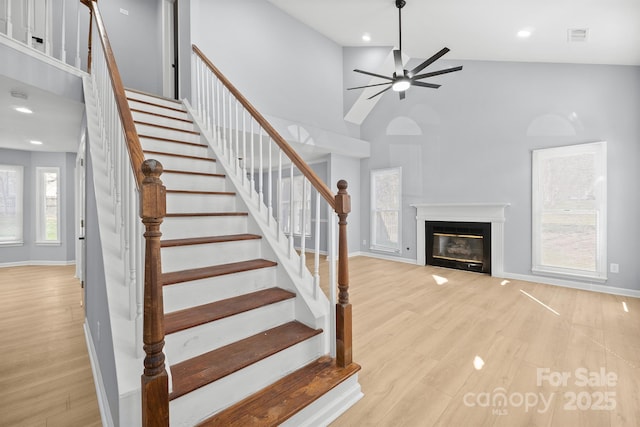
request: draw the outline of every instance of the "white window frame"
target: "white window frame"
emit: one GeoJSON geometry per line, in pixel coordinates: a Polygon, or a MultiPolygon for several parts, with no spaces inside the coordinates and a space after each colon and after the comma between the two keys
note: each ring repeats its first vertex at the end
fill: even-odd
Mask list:
{"type": "MultiPolygon", "coordinates": [[[[23,216],[24,180],[24,167],[21,165],[0,165],[0,171],[14,172],[18,175],[16,177],[15,188],[15,224],[17,229],[17,233],[12,239],[0,240],[0,246],[4,247],[9,246],[20,246],[24,244],[23,238],[24,234],[24,230],[23,225],[24,221],[23,216]]],[[[7,183],[1,183],[4,185],[7,183]]]]}
{"type": "Polygon", "coordinates": [[[303,195],[303,184],[306,188],[306,201],[304,204],[307,208],[306,222],[304,232],[305,238],[311,238],[311,186],[309,181],[302,175],[295,175],[293,178],[293,189],[295,190],[293,196],[293,227],[291,227],[291,190],[291,177],[283,177],[281,180],[281,196],[280,218],[283,219],[281,224],[284,234],[288,236],[293,228],[294,237],[302,237],[301,225],[299,223],[302,217],[303,195]],[[299,181],[304,181],[301,186],[299,181]],[[287,220],[283,220],[286,216],[287,220]],[[286,212],[288,215],[283,214],[286,212]]]}
{"type": "Polygon", "coordinates": [[[61,205],[62,201],[61,194],[61,176],[59,167],[36,167],[36,244],[41,246],[52,245],[61,245],[61,205]],[[46,235],[47,229],[46,206],[46,191],[45,174],[54,173],[57,175],[56,183],[57,187],[57,199],[56,208],[57,222],[56,224],[57,228],[56,233],[57,239],[53,240],[48,240],[46,235]]]}
{"type": "Polygon", "coordinates": [[[583,144],[543,149],[533,150],[532,167],[532,272],[565,278],[586,279],[598,282],[604,282],[607,278],[607,159],[606,142],[596,142],[583,144]],[[582,155],[580,154],[593,154],[596,160],[594,165],[597,178],[594,184],[594,195],[596,202],[595,212],[591,210],[586,211],[578,210],[562,209],[562,214],[596,214],[596,250],[595,271],[577,268],[568,268],[543,264],[542,229],[542,214],[556,212],[551,210],[544,211],[543,202],[544,198],[542,180],[541,162],[554,158],[582,155]]]}
{"type": "Polygon", "coordinates": [[[402,167],[391,168],[372,170],[370,176],[371,197],[370,233],[370,249],[375,251],[390,252],[400,254],[402,253],[402,167]],[[397,227],[397,245],[391,246],[378,242],[376,230],[376,220],[377,214],[380,210],[377,208],[376,187],[375,183],[377,175],[397,174],[399,182],[398,204],[397,209],[391,210],[397,213],[398,222],[397,227]]]}

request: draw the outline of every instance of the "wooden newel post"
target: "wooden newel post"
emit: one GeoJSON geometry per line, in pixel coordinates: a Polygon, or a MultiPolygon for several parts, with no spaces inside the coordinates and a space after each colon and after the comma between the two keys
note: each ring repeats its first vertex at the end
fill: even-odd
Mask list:
{"type": "Polygon", "coordinates": [[[143,427],[158,426],[169,426],[168,376],[165,367],[165,356],[163,352],[164,342],[164,323],[163,298],[161,276],[160,239],[161,235],[160,226],[166,214],[166,190],[159,178],[163,171],[163,166],[156,160],[146,160],[142,165],[143,179],[140,192],[140,215],[145,228],[145,268],[144,291],[144,321],[143,332],[144,350],[146,354],[144,361],[144,372],[141,378],[142,406],[142,423],[143,427]]]}
{"type": "Polygon", "coordinates": [[[349,302],[349,295],[348,291],[349,285],[348,251],[347,242],[347,217],[351,210],[351,200],[347,190],[348,183],[344,180],[340,180],[337,185],[339,190],[335,198],[335,209],[339,219],[338,256],[338,286],[339,292],[336,307],[336,362],[338,367],[345,367],[352,363],[352,308],[349,302]]]}

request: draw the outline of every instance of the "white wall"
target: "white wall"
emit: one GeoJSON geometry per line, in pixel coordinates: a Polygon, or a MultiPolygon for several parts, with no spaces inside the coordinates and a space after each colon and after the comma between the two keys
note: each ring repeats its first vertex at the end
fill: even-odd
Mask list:
{"type": "MultiPolygon", "coordinates": [[[[410,204],[424,202],[509,202],[505,226],[505,271],[516,274],[531,274],[531,153],[533,149],[604,140],[608,142],[608,261],[620,264],[620,273],[609,273],[608,286],[640,290],[640,267],[635,258],[640,251],[640,227],[637,221],[640,211],[640,127],[637,119],[640,114],[640,67],[620,66],[464,61],[440,61],[430,68],[435,69],[463,64],[464,70],[431,80],[443,84],[440,89],[411,88],[405,101],[386,93],[361,127],[362,138],[371,142],[371,158],[362,161],[363,206],[369,206],[369,173],[371,169],[403,166],[403,258],[416,259],[415,210],[410,204]],[[401,135],[410,131],[411,122],[419,128],[421,135],[401,135]],[[401,125],[388,127],[398,117],[401,125]]],[[[346,85],[363,83],[359,77],[345,71],[346,85]]],[[[369,218],[362,215],[362,239],[369,235],[369,218]]],[[[345,55],[364,55],[372,52],[346,48],[345,55]]]]}
{"type": "Polygon", "coordinates": [[[265,0],[243,0],[225,1],[191,0],[191,11],[192,21],[191,34],[192,40],[250,101],[261,113],[305,124],[309,124],[347,135],[347,127],[342,118],[342,89],[339,83],[342,79],[342,51],[341,47],[283,12],[265,0]]]}

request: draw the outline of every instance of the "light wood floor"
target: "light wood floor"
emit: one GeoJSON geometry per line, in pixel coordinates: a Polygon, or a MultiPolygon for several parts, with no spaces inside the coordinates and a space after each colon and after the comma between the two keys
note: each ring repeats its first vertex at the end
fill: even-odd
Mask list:
{"type": "Polygon", "coordinates": [[[101,426],[99,411],[83,328],[84,314],[80,304],[81,294],[80,283],[74,278],[75,266],[53,267],[29,267],[0,268],[0,426],[26,426],[33,427],[48,426],[73,427],[101,426]]]}
{"type": "MultiPolygon", "coordinates": [[[[502,280],[478,274],[356,257],[350,260],[354,331],[354,360],[363,366],[359,377],[365,397],[331,426],[448,426],[558,426],[640,426],[640,300],[524,282],[502,280]],[[569,373],[566,385],[552,386],[547,380],[537,385],[537,369],[547,369],[551,375],[569,373]],[[594,379],[591,385],[581,385],[576,369],[617,376],[615,380],[594,379]],[[505,406],[490,406],[501,392],[509,398],[505,406]],[[475,357],[485,362],[481,369],[474,368],[475,357]],[[527,411],[521,399],[529,399],[531,406],[527,411]],[[572,410],[571,393],[578,397],[572,410]],[[615,409],[606,410],[615,401],[615,409]]],[[[0,269],[0,426],[98,426],[100,420],[82,327],[83,315],[79,302],[80,290],[71,267],[18,267],[0,269]]]]}
{"type": "Polygon", "coordinates": [[[473,273],[375,260],[360,257],[350,259],[353,314],[354,360],[363,366],[359,377],[365,397],[331,426],[440,426],[444,427],[481,426],[538,426],[571,427],[640,426],[640,300],[526,282],[508,281],[473,273]],[[552,379],[567,372],[566,384],[551,384],[544,378],[538,386],[537,368],[547,369],[552,379]],[[584,372],[603,372],[618,379],[593,378],[590,385],[583,385],[584,372]],[[504,406],[492,405],[501,394],[509,399],[504,406]],[[481,369],[474,368],[474,360],[485,362],[481,369]],[[528,410],[522,402],[528,399],[530,403],[528,410]]]}

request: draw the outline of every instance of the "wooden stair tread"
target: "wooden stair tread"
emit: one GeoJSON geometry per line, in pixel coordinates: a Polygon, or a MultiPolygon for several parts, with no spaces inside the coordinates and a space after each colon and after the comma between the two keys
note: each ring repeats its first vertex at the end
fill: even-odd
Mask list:
{"type": "Polygon", "coordinates": [[[254,292],[186,309],[165,314],[165,334],[169,334],[218,320],[289,299],[295,298],[296,294],[286,290],[278,288],[270,288],[254,292]]]}
{"type": "Polygon", "coordinates": [[[219,243],[235,241],[247,240],[262,239],[260,235],[244,233],[245,234],[210,236],[190,238],[163,240],[161,242],[161,247],[168,247],[183,246],[203,244],[214,243],[219,243]]]}
{"type": "Polygon", "coordinates": [[[163,119],[174,120],[186,123],[192,124],[193,120],[189,119],[181,118],[153,112],[152,111],[148,111],[135,108],[130,108],[130,111],[133,112],[151,115],[152,116],[163,118],[163,119]]]}
{"type": "Polygon", "coordinates": [[[214,173],[198,172],[192,171],[176,170],[168,169],[164,169],[163,174],[171,173],[178,174],[185,174],[192,175],[205,176],[221,178],[225,178],[227,176],[224,174],[214,173]]]}
{"type": "Polygon", "coordinates": [[[140,139],[151,139],[166,142],[188,145],[203,148],[208,148],[208,145],[200,143],[192,142],[188,141],[184,141],[172,138],[168,138],[157,136],[150,135],[139,133],[138,135],[140,139]]]}
{"type": "Polygon", "coordinates": [[[196,156],[187,155],[168,152],[164,152],[149,150],[143,150],[143,153],[148,154],[152,154],[169,156],[185,158],[200,160],[208,161],[212,162],[216,162],[216,160],[212,158],[196,156]]]}
{"type": "Polygon", "coordinates": [[[252,260],[237,262],[179,271],[162,273],[162,284],[167,285],[213,277],[264,268],[274,267],[278,264],[272,261],[261,259],[252,260]]]}
{"type": "Polygon", "coordinates": [[[166,192],[167,193],[192,194],[213,195],[222,195],[235,196],[236,194],[235,192],[215,191],[193,190],[171,190],[167,189],[166,192]]]}
{"type": "Polygon", "coordinates": [[[137,125],[141,125],[154,127],[168,130],[187,133],[195,135],[200,135],[199,131],[181,129],[170,126],[163,125],[147,122],[136,120],[134,120],[134,124],[137,125]]]}
{"type": "Polygon", "coordinates": [[[164,217],[192,217],[213,216],[248,216],[248,212],[195,212],[193,213],[167,213],[164,217]]]}
{"type": "Polygon", "coordinates": [[[173,385],[173,391],[170,395],[170,399],[174,399],[235,372],[316,335],[323,333],[321,329],[312,329],[297,321],[292,321],[206,353],[171,366],[173,385]]]}
{"type": "Polygon", "coordinates": [[[320,358],[269,386],[198,424],[197,427],[206,427],[223,426],[228,427],[239,426],[277,426],[359,371],[361,366],[353,363],[344,368],[337,367],[334,360],[326,356],[320,358]]]}
{"type": "MultiPolygon", "coordinates": [[[[177,104],[175,105],[183,106],[182,101],[152,93],[144,91],[138,89],[130,88],[126,87],[128,88],[125,88],[125,92],[129,92],[143,95],[160,100],[167,101],[173,103],[177,104]]],[[[128,95],[127,95],[127,99],[133,99],[128,97],[130,96],[128,95]]],[[[132,100],[138,100],[136,99],[132,98],[134,99],[132,100]]]]}

